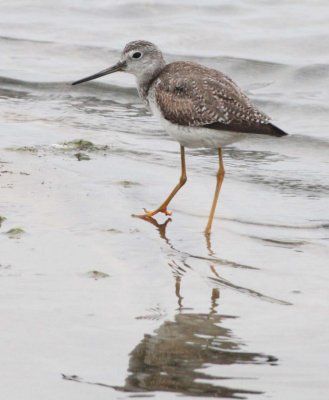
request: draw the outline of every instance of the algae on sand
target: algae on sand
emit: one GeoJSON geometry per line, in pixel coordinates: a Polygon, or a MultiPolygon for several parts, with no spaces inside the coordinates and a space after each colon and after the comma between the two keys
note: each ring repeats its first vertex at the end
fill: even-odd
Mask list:
{"type": "Polygon", "coordinates": [[[122,233],[122,231],[115,228],[110,228],[105,230],[107,231],[105,232],[116,233],[122,233]]]}
{"type": "Polygon", "coordinates": [[[13,151],[24,153],[28,153],[36,155],[37,153],[38,155],[38,147],[30,146],[22,146],[18,147],[12,147],[8,148],[8,150],[13,151]]]}
{"type": "Polygon", "coordinates": [[[21,228],[13,228],[9,230],[5,233],[11,238],[19,238],[26,232],[21,228]]]}
{"type": "Polygon", "coordinates": [[[117,184],[123,186],[125,188],[130,188],[134,186],[139,186],[140,184],[140,183],[133,181],[125,180],[121,180],[123,181],[118,181],[117,184]]]}
{"type": "Polygon", "coordinates": [[[87,154],[80,152],[73,155],[77,158],[78,161],[83,161],[90,160],[90,158],[87,154]]]}
{"type": "Polygon", "coordinates": [[[0,228],[2,224],[6,219],[6,217],[0,215],[0,228]]]}
{"type": "Polygon", "coordinates": [[[110,275],[106,273],[100,271],[94,270],[87,272],[88,277],[95,279],[95,280],[109,277],[110,275]]]}
{"type": "Polygon", "coordinates": [[[68,150],[87,151],[101,151],[108,150],[110,146],[106,145],[97,145],[89,141],[82,139],[78,139],[76,140],[65,142],[63,144],[64,148],[68,150]]]}
{"type": "Polygon", "coordinates": [[[71,152],[74,152],[74,156],[80,161],[89,159],[89,156],[84,153],[99,152],[105,152],[109,151],[110,147],[109,145],[97,145],[90,141],[82,139],[75,139],[77,140],[68,141],[63,143],[50,146],[30,146],[10,147],[6,150],[22,153],[29,154],[37,156],[43,155],[51,151],[55,154],[71,152]]]}

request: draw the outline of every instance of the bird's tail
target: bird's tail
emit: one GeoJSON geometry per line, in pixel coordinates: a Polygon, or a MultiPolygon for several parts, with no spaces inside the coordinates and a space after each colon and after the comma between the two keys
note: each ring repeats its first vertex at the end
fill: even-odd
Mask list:
{"type": "Polygon", "coordinates": [[[267,125],[270,129],[269,134],[273,136],[280,137],[288,135],[288,133],[287,133],[271,123],[270,123],[267,125]]]}

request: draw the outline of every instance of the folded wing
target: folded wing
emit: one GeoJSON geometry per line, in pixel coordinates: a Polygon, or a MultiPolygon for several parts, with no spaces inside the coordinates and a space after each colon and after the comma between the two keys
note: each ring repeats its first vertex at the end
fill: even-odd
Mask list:
{"type": "Polygon", "coordinates": [[[155,82],[155,97],[165,119],[176,124],[186,126],[203,127],[211,129],[282,136],[287,134],[272,124],[268,116],[256,108],[251,101],[232,80],[219,71],[189,62],[176,62],[166,66],[161,75],[155,82]]]}

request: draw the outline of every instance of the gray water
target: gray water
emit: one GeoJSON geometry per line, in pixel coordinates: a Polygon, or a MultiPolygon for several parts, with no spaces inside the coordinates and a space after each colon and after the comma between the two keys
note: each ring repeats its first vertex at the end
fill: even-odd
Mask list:
{"type": "Polygon", "coordinates": [[[328,311],[329,165],[329,6],[327,1],[119,1],[70,1],[0,1],[0,218],[0,258],[0,376],[2,397],[8,400],[170,398],[321,399],[328,399],[328,350],[329,328],[328,311]],[[167,60],[191,60],[225,71],[283,129],[291,134],[285,138],[252,138],[223,149],[226,174],[210,243],[203,234],[214,190],[217,159],[214,150],[187,150],[188,183],[171,203],[172,221],[160,216],[152,223],[130,217],[132,213],[159,205],[179,177],[179,149],[139,101],[132,77],[120,73],[73,88],[70,82],[96,72],[116,62],[125,43],[137,39],[153,40],[164,52],[167,60]],[[97,147],[78,149],[64,143],[82,139],[92,141],[97,147]],[[9,231],[18,227],[25,232],[9,231]]]}

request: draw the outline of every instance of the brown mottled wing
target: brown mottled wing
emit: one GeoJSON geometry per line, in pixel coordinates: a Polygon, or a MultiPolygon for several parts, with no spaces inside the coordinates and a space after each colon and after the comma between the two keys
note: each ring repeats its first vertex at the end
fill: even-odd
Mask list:
{"type": "Polygon", "coordinates": [[[270,123],[269,117],[257,109],[248,98],[233,81],[217,70],[207,68],[191,62],[176,62],[166,66],[154,83],[156,101],[161,109],[164,118],[175,124],[186,126],[203,127],[214,129],[265,134],[281,136],[285,133],[270,123]]]}

